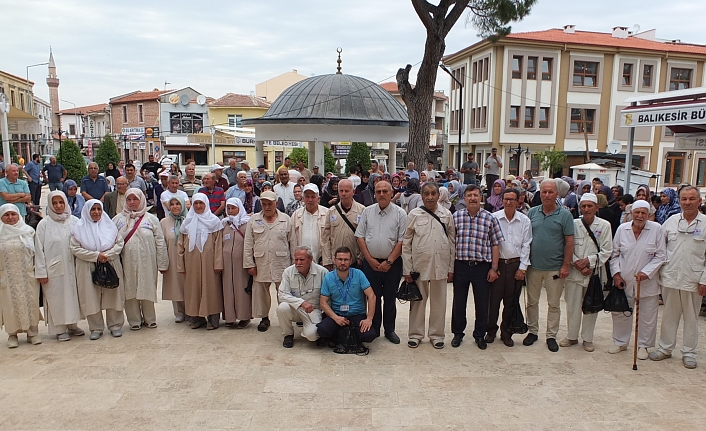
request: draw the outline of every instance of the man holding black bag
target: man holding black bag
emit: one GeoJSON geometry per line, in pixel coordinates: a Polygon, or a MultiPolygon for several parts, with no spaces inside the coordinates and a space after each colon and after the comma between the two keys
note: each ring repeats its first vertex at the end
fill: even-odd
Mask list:
{"type": "Polygon", "coordinates": [[[322,264],[330,271],[334,269],[333,252],[340,247],[344,246],[349,248],[353,254],[353,258],[352,267],[361,269],[362,265],[362,255],[359,250],[355,234],[356,229],[365,206],[353,200],[354,190],[352,181],[343,178],[338,184],[339,203],[329,208],[327,212],[322,244],[322,264]]]}
{"type": "Polygon", "coordinates": [[[564,297],[566,302],[567,322],[567,337],[559,342],[560,347],[567,347],[578,344],[578,337],[580,328],[584,351],[594,352],[593,339],[595,325],[598,313],[582,314],[582,304],[594,274],[598,274],[600,278],[600,290],[608,277],[604,267],[612,252],[612,237],[611,226],[608,221],[596,217],[598,207],[596,194],[584,193],[581,198],[579,206],[583,217],[574,221],[574,248],[570,273],[566,280],[564,290],[564,297]]]}

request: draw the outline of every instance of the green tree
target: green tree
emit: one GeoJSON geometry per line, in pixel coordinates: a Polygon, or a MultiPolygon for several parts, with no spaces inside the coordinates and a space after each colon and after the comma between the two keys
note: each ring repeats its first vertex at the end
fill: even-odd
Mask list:
{"type": "Polygon", "coordinates": [[[332,152],[328,146],[324,146],[324,173],[329,172],[336,172],[336,160],[332,152]]]}
{"type": "Polygon", "coordinates": [[[349,153],[346,159],[346,175],[349,171],[350,167],[360,165],[363,170],[370,170],[371,167],[370,150],[366,142],[352,142],[349,153]]]}
{"type": "Polygon", "coordinates": [[[554,176],[557,171],[563,168],[563,163],[566,159],[567,155],[563,152],[552,148],[539,153],[535,153],[531,156],[540,163],[540,169],[543,171],[549,171],[550,176],[554,176]]]}
{"type": "Polygon", "coordinates": [[[106,136],[102,139],[98,148],[95,154],[94,160],[99,166],[100,171],[105,171],[109,162],[113,162],[117,168],[117,164],[120,159],[120,154],[114,141],[110,135],[106,134],[106,136]]]}
{"type": "Polygon", "coordinates": [[[57,155],[57,162],[63,165],[68,173],[68,178],[72,179],[79,184],[82,178],[87,175],[86,163],[77,144],[73,140],[67,139],[62,142],[60,150],[57,155]]]}
{"type": "MultiPolygon", "coordinates": [[[[493,40],[509,34],[511,29],[507,24],[521,19],[528,15],[536,0],[439,0],[437,6],[425,0],[410,0],[426,31],[426,38],[423,59],[417,74],[416,84],[412,86],[409,81],[409,76],[412,66],[408,65],[403,69],[398,70],[396,78],[400,94],[406,106],[409,119],[409,136],[407,160],[412,161],[418,166],[426,166],[429,142],[430,122],[434,90],[439,64],[445,51],[445,38],[453,26],[468,7],[470,11],[466,21],[474,26],[479,31],[479,36],[493,40]]],[[[464,86],[471,81],[465,77],[461,77],[464,86]]]]}
{"type": "Polygon", "coordinates": [[[308,166],[308,148],[294,148],[289,155],[291,161],[294,166],[300,161],[303,161],[305,167],[308,166]]]}

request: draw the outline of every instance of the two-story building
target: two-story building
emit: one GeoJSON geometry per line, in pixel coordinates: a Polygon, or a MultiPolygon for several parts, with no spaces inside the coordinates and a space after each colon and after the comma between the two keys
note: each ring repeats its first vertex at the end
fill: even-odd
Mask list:
{"type": "Polygon", "coordinates": [[[40,131],[38,117],[33,113],[34,99],[33,90],[34,82],[0,70],[0,93],[5,95],[6,101],[11,106],[7,116],[8,126],[8,137],[3,137],[4,140],[9,139],[18,155],[26,160],[31,160],[31,154],[40,151],[39,141],[40,131]]]}
{"type": "MultiPolygon", "coordinates": [[[[581,31],[570,25],[560,29],[510,34],[494,43],[484,40],[443,58],[443,62],[462,83],[462,87],[452,81],[450,99],[449,165],[456,161],[458,132],[460,127],[463,156],[471,150],[480,164],[486,159],[492,147],[497,147],[504,160],[503,175],[521,173],[527,168],[540,175],[539,162],[530,155],[551,148],[566,152],[569,156],[563,171],[568,173],[568,167],[583,161],[587,141],[590,155],[604,155],[609,141],[617,140],[623,144],[621,153],[625,154],[628,129],[620,127],[620,111],[627,106],[626,100],[640,95],[705,85],[704,62],[706,58],[706,46],[657,39],[654,30],[635,33],[622,26],[605,33],[581,31]],[[463,91],[463,106],[459,106],[459,94],[463,91]],[[462,125],[456,121],[461,108],[462,125]]],[[[684,151],[674,151],[674,136],[664,127],[637,128],[635,132],[635,153],[640,159],[638,167],[661,174],[663,185],[674,185],[691,178],[693,173],[684,151]]]]}
{"type": "MultiPolygon", "coordinates": [[[[155,90],[151,91],[136,91],[111,98],[109,102],[111,117],[111,131],[119,149],[122,149],[126,160],[132,159],[146,162],[148,154],[155,154],[155,145],[150,145],[148,149],[147,141],[154,142],[155,138],[159,143],[160,125],[160,96],[168,91],[155,90]]],[[[162,147],[157,145],[157,154],[162,147]]]]}

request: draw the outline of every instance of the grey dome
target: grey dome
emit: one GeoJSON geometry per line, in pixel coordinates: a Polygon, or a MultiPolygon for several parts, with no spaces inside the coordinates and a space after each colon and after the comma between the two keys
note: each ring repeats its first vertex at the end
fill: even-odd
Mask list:
{"type": "Polygon", "coordinates": [[[274,102],[264,116],[254,119],[243,119],[243,125],[276,124],[319,124],[385,126],[408,127],[409,123],[406,109],[382,87],[375,83],[366,79],[350,75],[338,74],[331,74],[307,78],[287,88],[274,102]]]}

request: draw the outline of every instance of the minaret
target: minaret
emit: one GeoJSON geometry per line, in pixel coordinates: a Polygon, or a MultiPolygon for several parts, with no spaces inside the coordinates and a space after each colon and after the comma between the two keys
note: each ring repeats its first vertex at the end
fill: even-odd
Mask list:
{"type": "Polygon", "coordinates": [[[56,74],[56,68],[51,47],[50,49],[50,53],[48,69],[49,74],[46,80],[46,82],[49,88],[50,103],[53,115],[53,127],[56,131],[60,129],[60,122],[58,113],[60,109],[59,104],[59,92],[58,94],[59,80],[56,74]]]}

